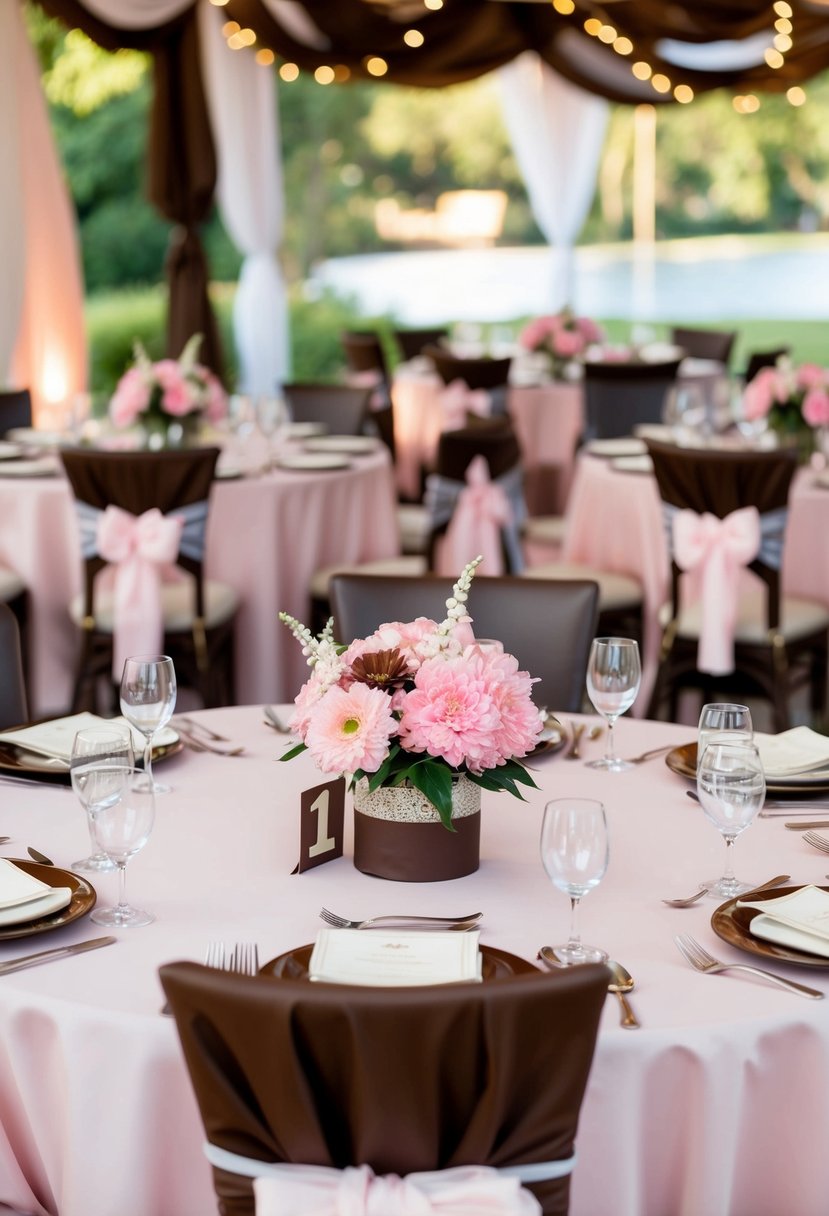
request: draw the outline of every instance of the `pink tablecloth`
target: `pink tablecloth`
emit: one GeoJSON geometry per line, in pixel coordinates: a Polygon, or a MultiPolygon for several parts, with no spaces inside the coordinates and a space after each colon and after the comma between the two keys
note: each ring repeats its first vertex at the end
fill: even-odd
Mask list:
{"type": "MultiPolygon", "coordinates": [[[[566,795],[602,798],[608,810],[612,856],[606,879],[584,899],[581,921],[584,939],[603,946],[634,974],[640,1030],[621,1030],[615,998],[607,1000],[578,1136],[571,1216],[824,1216],[829,1188],[829,1003],[808,1001],[749,978],[700,976],[682,960],[672,935],[688,931],[714,952],[734,961],[752,961],[714,936],[709,924],[713,900],[676,912],[661,903],[721,871],[725,845],[685,792],[686,783],[657,759],[622,774],[607,774],[552,756],[537,762],[537,783],[525,804],[503,795],[484,793],[481,869],[453,883],[394,884],[364,876],[352,868],[349,826],[345,857],[296,877],[299,791],[320,780],[307,756],[276,766],[283,744],[254,707],[205,713],[205,721],[248,748],[240,758],[185,753],[162,766],[173,792],[159,800],[156,826],[146,849],[130,863],[127,888],[134,902],[157,913],[156,924],[119,933],[116,946],[0,978],[0,1203],[36,1216],[202,1216],[215,1210],[208,1168],[201,1155],[202,1130],[172,1022],[162,1016],[157,966],[176,959],[202,960],[208,941],[257,941],[263,961],[315,937],[321,905],[356,918],[391,911],[454,914],[473,908],[483,909],[482,942],[529,958],[567,933],[568,900],[549,883],[538,858],[538,839],[545,800],[566,795]]],[[[30,843],[64,866],[88,848],[86,824],[72,793],[57,788],[7,788],[3,792],[2,830],[13,837],[4,852],[19,856],[30,843]]],[[[736,872],[758,882],[785,870],[798,882],[823,882],[827,861],[775,819],[764,819],[747,830],[736,846],[736,872]]],[[[688,739],[687,728],[622,718],[616,731],[621,755],[688,739]]],[[[102,931],[85,920],[38,939],[0,943],[0,962],[52,945],[82,941],[102,931]]],[[[829,971],[771,965],[829,993],[829,971]]],[[[100,900],[114,898],[114,877],[97,879],[100,900]]],[[[588,758],[602,749],[599,739],[584,746],[588,758]]]]}
{"type": "MultiPolygon", "coordinates": [[[[208,528],[206,565],[208,576],[233,586],[241,599],[236,632],[237,700],[242,702],[282,700],[294,696],[308,669],[288,631],[276,619],[281,609],[306,621],[309,615],[308,584],[315,570],[337,561],[358,562],[391,556],[399,551],[393,479],[385,448],[372,455],[356,457],[351,469],[322,472],[272,471],[266,475],[214,482],[208,528]]],[[[30,695],[32,713],[63,712],[69,703],[78,639],[67,613],[67,604],[80,586],[80,562],[74,513],[69,487],[63,477],[19,480],[0,479],[0,560],[18,572],[31,592],[32,634],[30,695]]]]}

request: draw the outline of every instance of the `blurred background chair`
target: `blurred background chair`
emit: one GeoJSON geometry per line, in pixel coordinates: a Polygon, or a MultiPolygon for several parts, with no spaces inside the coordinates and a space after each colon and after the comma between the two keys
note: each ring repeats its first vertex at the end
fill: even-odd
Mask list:
{"type": "MultiPolygon", "coordinates": [[[[303,979],[240,976],[190,963],[174,963],[160,968],[161,983],[171,1006],[207,1137],[206,1154],[215,1148],[255,1159],[251,1170],[268,1161],[335,1167],[368,1165],[379,1175],[412,1173],[470,1165],[501,1167],[567,1160],[573,1156],[579,1117],[607,990],[608,972],[604,966],[586,965],[551,974],[519,974],[492,982],[397,989],[309,983],[303,979]]],[[[214,1163],[214,1186],[223,1216],[255,1216],[251,1178],[232,1172],[214,1163]]],[[[545,1216],[564,1216],[569,1206],[570,1174],[529,1184],[545,1216]]]]}
{"type": "MultiPolygon", "coordinates": [[[[474,581],[468,607],[476,637],[498,640],[518,661],[519,667],[538,679],[533,692],[535,703],[557,712],[579,712],[582,706],[588,658],[598,619],[598,584],[582,580],[532,580],[513,577],[479,577],[474,581]]],[[[337,574],[331,581],[331,600],[337,638],[344,642],[373,633],[381,623],[424,616],[440,622],[445,615],[445,604],[454,580],[429,575],[405,580],[375,575],[337,574]]]]}
{"type": "Polygon", "coordinates": [[[507,384],[512,360],[511,356],[502,358],[480,357],[457,357],[441,345],[426,345],[420,352],[432,360],[441,379],[447,384],[460,379],[471,389],[504,389],[507,384]]]}
{"type": "Polygon", "coordinates": [[[111,504],[137,517],[154,507],[164,515],[183,513],[186,521],[176,562],[183,578],[162,584],[164,652],[173,658],[179,685],[196,689],[206,706],[233,704],[233,626],[239,598],[231,587],[204,578],[204,547],[209,499],[219,448],[203,448],[145,452],[105,452],[96,450],[62,449],[61,456],[79,512],[84,564],[84,590],[70,605],[70,615],[82,634],[72,709],[95,708],[99,680],[112,681],[114,599],[112,591],[95,585],[107,562],[97,553],[96,516],[111,504]]]}
{"type": "Polygon", "coordinates": [[[790,355],[791,351],[791,346],[784,346],[770,350],[753,352],[749,357],[743,377],[744,382],[748,384],[762,368],[775,366],[779,358],[790,355]]]}
{"type": "Polygon", "coordinates": [[[373,379],[366,382],[375,387],[382,386],[388,396],[391,378],[390,371],[384,347],[379,334],[375,332],[359,331],[343,331],[340,336],[340,342],[346,361],[347,373],[365,377],[367,373],[375,373],[373,379]]]}
{"type": "Polygon", "coordinates": [[[393,337],[398,348],[401,361],[406,362],[419,356],[423,353],[424,348],[440,344],[442,340],[449,336],[449,330],[446,326],[420,329],[393,329],[393,337]]]}
{"type": "Polygon", "coordinates": [[[781,595],[781,576],[788,497],[798,458],[794,451],[744,451],[683,448],[647,440],[667,523],[679,509],[724,518],[740,508],[755,507],[760,514],[762,542],[759,554],[747,567],[758,579],[747,584],[740,594],[734,640],[734,672],[717,677],[697,670],[698,649],[703,620],[700,601],[681,607],[680,586],[683,573],[672,559],[671,599],[662,611],[663,639],[659,666],[647,714],[648,718],[657,718],[665,698],[669,703],[668,719],[677,720],[679,690],[685,687],[700,688],[703,701],[744,699],[747,694],[767,698],[771,704],[775,732],[787,729],[790,723],[789,697],[799,688],[808,688],[812,716],[818,721],[825,709],[829,636],[829,610],[819,603],[781,595]]]}
{"type": "Polygon", "coordinates": [[[329,434],[344,435],[361,435],[369,410],[370,388],[322,383],[295,382],[284,385],[282,390],[294,422],[318,422],[324,424],[329,434]]]}
{"type": "Polygon", "coordinates": [[[23,668],[20,633],[16,617],[7,604],[0,603],[0,730],[26,723],[28,719],[27,699],[23,668]]]}
{"type": "Polygon", "coordinates": [[[682,348],[687,357],[716,361],[728,366],[732,350],[738,335],[736,331],[725,331],[680,327],[674,327],[671,331],[671,339],[674,344],[682,348]]]}
{"type": "Polygon", "coordinates": [[[27,388],[17,390],[0,390],[0,437],[6,435],[8,431],[14,428],[32,426],[32,409],[30,392],[27,388]]]}
{"type": "Polygon", "coordinates": [[[630,435],[637,424],[662,423],[666,398],[676,380],[679,358],[662,362],[642,363],[585,362],[584,367],[585,415],[586,422],[584,435],[586,439],[616,438],[630,435]]]}

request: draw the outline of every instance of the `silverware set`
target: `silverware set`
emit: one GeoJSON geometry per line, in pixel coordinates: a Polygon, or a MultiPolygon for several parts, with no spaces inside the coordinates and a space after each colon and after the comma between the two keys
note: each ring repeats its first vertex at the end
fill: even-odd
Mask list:
{"type": "Polygon", "coordinates": [[[223,941],[215,941],[208,944],[205,957],[205,966],[220,970],[248,976],[255,976],[259,970],[259,960],[258,947],[257,943],[245,942],[237,943],[231,948],[227,949],[223,941]]]}
{"type": "MultiPolygon", "coordinates": [[[[676,908],[690,907],[708,893],[709,887],[701,886],[695,893],[685,898],[669,899],[663,899],[662,902],[668,906],[676,908]]],[[[752,894],[782,885],[790,880],[791,875],[782,874],[756,887],[748,894],[752,894]]]]}
{"type": "Polygon", "coordinates": [[[183,715],[179,715],[171,720],[171,724],[178,732],[185,744],[192,750],[198,752],[207,752],[224,756],[237,756],[242,754],[245,749],[243,745],[234,745],[230,739],[214,731],[198,720],[183,715]]]}

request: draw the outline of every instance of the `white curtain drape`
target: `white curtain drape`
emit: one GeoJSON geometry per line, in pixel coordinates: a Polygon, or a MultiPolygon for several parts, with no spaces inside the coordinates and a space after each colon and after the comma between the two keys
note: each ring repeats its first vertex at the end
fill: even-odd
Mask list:
{"type": "Polygon", "coordinates": [[[239,278],[234,310],[234,332],[239,364],[239,389],[254,394],[273,394],[289,377],[288,310],[286,288],[277,256],[282,234],[284,211],[281,154],[273,70],[258,65],[251,50],[229,51],[221,33],[222,13],[204,0],[198,11],[205,87],[218,164],[217,198],[225,225],[234,243],[246,255],[239,278]]]}
{"type": "Polygon", "coordinates": [[[553,310],[575,303],[574,247],[592,202],[608,115],[608,104],[604,99],[580,89],[557,74],[534,53],[526,52],[499,70],[503,114],[516,159],[524,178],[534,216],[554,252],[550,305],[553,310]]]}
{"type": "Polygon", "coordinates": [[[20,149],[20,113],[16,69],[17,27],[21,20],[18,3],[0,4],[0,111],[4,118],[0,125],[0,162],[3,166],[4,183],[0,195],[0,265],[3,269],[3,286],[0,292],[0,389],[10,383],[11,362],[20,322],[25,280],[25,253],[23,239],[23,191],[20,149]]]}

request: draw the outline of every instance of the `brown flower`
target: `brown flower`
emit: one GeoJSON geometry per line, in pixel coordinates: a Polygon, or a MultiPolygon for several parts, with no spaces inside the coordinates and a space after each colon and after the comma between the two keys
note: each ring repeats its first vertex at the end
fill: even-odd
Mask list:
{"type": "Polygon", "coordinates": [[[410,674],[407,661],[397,648],[393,649],[366,653],[355,659],[351,665],[351,673],[356,681],[381,689],[391,689],[403,684],[410,674]]]}

